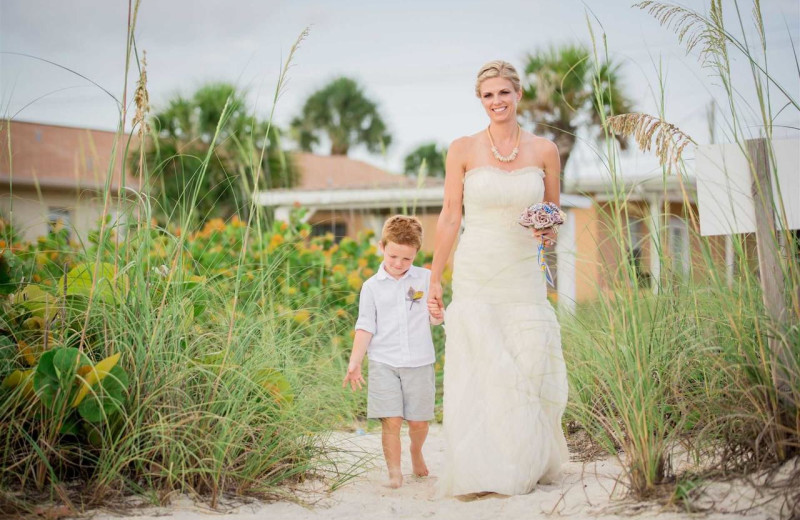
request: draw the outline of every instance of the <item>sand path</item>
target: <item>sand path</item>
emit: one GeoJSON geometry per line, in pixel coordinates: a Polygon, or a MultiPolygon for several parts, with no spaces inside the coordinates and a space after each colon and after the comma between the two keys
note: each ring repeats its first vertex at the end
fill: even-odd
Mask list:
{"type": "MultiPolygon", "coordinates": [[[[451,520],[540,519],[563,516],[577,519],[601,517],[606,519],[655,518],[662,520],[690,519],[698,516],[649,504],[636,504],[610,498],[611,494],[622,495],[623,489],[616,482],[622,470],[614,458],[589,463],[571,462],[566,466],[560,483],[552,485],[542,485],[529,495],[504,498],[489,498],[468,502],[450,498],[436,499],[436,474],[442,466],[444,448],[440,426],[433,426],[424,451],[432,476],[427,478],[412,478],[408,453],[404,454],[403,465],[405,484],[401,489],[394,490],[383,487],[386,477],[380,453],[380,433],[338,434],[336,439],[343,447],[358,450],[374,456],[368,470],[361,476],[331,493],[319,492],[309,495],[317,499],[311,508],[288,502],[263,503],[259,502],[226,508],[225,512],[213,511],[186,498],[175,501],[168,507],[126,511],[123,515],[105,511],[90,513],[95,520],[107,520],[119,518],[193,520],[223,519],[238,520],[273,519],[299,520],[342,519],[434,519],[451,520]]],[[[719,488],[710,494],[716,501],[716,512],[702,516],[708,520],[740,518],[776,519],[787,516],[781,514],[779,499],[767,502],[752,489],[742,485],[714,484],[719,488]]]]}

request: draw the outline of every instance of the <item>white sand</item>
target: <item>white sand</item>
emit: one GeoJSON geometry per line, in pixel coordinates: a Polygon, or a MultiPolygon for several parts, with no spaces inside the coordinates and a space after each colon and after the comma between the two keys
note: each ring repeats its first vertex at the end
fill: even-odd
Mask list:
{"type": "MultiPolygon", "coordinates": [[[[565,516],[577,519],[600,517],[609,519],[654,518],[665,520],[697,518],[696,516],[650,504],[643,504],[622,500],[623,486],[616,483],[622,469],[614,458],[588,463],[572,462],[565,466],[561,481],[554,485],[542,485],[529,495],[504,498],[487,498],[466,503],[452,498],[435,499],[436,476],[443,462],[443,445],[440,427],[433,426],[424,451],[432,476],[427,478],[412,478],[410,461],[406,450],[403,461],[405,483],[401,489],[393,490],[383,486],[386,476],[380,449],[380,433],[362,435],[344,434],[336,437],[343,447],[360,450],[375,456],[370,469],[362,476],[331,493],[322,490],[306,495],[316,501],[315,506],[305,507],[291,502],[255,503],[225,508],[224,512],[211,510],[206,506],[186,498],[176,500],[168,507],[151,508],[126,511],[122,514],[96,510],[89,513],[95,520],[105,520],[125,518],[190,520],[229,519],[233,520],[278,519],[296,520],[307,519],[440,519],[447,520],[532,519],[565,516]]],[[[715,503],[714,513],[701,515],[708,520],[739,518],[774,519],[791,517],[784,499],[776,498],[770,500],[746,485],[715,484],[710,487],[705,504],[715,503]]]]}

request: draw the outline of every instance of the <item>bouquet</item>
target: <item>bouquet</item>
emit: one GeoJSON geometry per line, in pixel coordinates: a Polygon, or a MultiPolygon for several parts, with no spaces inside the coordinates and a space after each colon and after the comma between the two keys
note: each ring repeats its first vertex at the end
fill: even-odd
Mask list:
{"type": "MultiPolygon", "coordinates": [[[[556,228],[565,222],[566,215],[558,206],[551,202],[543,202],[534,204],[523,210],[517,222],[524,227],[538,229],[556,228]]],[[[537,258],[541,269],[545,274],[546,279],[549,284],[554,287],[554,285],[549,268],[542,258],[544,244],[539,242],[537,258]]]]}

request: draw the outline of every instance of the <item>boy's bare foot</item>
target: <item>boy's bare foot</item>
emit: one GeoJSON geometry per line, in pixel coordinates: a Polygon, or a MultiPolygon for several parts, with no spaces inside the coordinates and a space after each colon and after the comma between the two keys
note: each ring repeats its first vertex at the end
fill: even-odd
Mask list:
{"type": "Polygon", "coordinates": [[[411,454],[413,475],[420,477],[424,477],[429,475],[429,471],[427,467],[423,456],[421,451],[415,454],[412,450],[411,454]]]}
{"type": "Polygon", "coordinates": [[[386,487],[394,489],[401,488],[403,481],[402,472],[399,470],[394,471],[390,470],[389,473],[389,480],[386,485],[386,487]]]}

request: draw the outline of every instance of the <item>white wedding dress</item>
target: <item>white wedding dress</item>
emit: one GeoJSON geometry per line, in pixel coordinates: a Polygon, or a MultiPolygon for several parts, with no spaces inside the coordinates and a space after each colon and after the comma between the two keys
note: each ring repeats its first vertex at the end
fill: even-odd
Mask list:
{"type": "Polygon", "coordinates": [[[561,418],[567,401],[568,385],[561,347],[560,328],[553,309],[546,297],[546,281],[537,261],[537,241],[528,230],[517,223],[518,216],[525,207],[542,200],[544,192],[543,171],[535,167],[527,167],[509,172],[486,165],[466,172],[464,183],[465,228],[455,252],[451,304],[447,307],[445,321],[444,408],[445,466],[439,490],[442,495],[458,495],[476,492],[493,492],[510,495],[530,493],[539,481],[550,481],[568,459],[567,445],[561,426],[561,418]]]}

